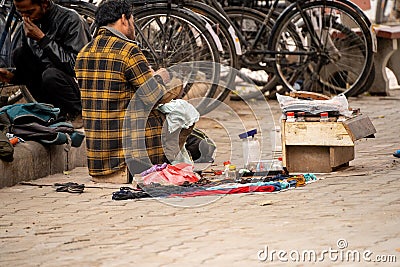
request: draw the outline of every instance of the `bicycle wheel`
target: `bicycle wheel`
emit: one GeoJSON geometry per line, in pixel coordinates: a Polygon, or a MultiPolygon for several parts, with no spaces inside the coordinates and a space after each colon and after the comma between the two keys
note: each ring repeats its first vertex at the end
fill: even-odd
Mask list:
{"type": "MultiPolygon", "coordinates": [[[[275,77],[274,69],[271,63],[270,56],[266,53],[269,37],[274,24],[279,15],[277,12],[273,12],[269,21],[266,25],[264,25],[267,17],[266,15],[254,9],[246,8],[229,7],[224,9],[235,26],[240,31],[240,35],[246,40],[242,44],[244,53],[240,58],[242,63],[241,67],[247,68],[253,71],[264,70],[268,75],[268,81],[263,81],[253,80],[254,83],[261,87],[259,90],[255,91],[241,90],[237,90],[235,95],[231,95],[231,100],[245,100],[262,97],[269,91],[269,97],[273,97],[278,90],[277,87],[281,81],[275,77]],[[263,24],[265,28],[263,33],[259,32],[263,24]]],[[[241,79],[245,81],[249,79],[249,77],[243,77],[241,73],[241,79]]],[[[278,93],[283,93],[285,89],[280,89],[278,93]]],[[[292,34],[296,34],[294,30],[291,30],[292,34]]],[[[299,38],[294,36],[294,40],[299,38]]]]}
{"type": "Polygon", "coordinates": [[[215,9],[208,5],[201,2],[188,0],[190,1],[185,1],[183,7],[188,9],[200,15],[204,19],[209,22],[215,31],[219,38],[222,44],[223,51],[221,51],[221,64],[232,67],[233,68],[237,68],[238,64],[238,59],[237,55],[241,54],[240,42],[238,42],[236,34],[233,33],[234,30],[231,25],[229,21],[220,13],[215,9]]]}
{"type": "Polygon", "coordinates": [[[343,93],[348,96],[355,95],[364,84],[371,70],[373,57],[371,32],[363,19],[349,6],[339,2],[321,0],[303,3],[298,7],[299,3],[295,3],[288,7],[285,12],[281,15],[272,31],[268,50],[276,51],[274,68],[276,73],[285,87],[290,90],[312,91],[329,95],[343,93]],[[299,43],[286,33],[294,27],[303,42],[299,43]]]}
{"type": "MultiPolygon", "coordinates": [[[[252,70],[264,70],[268,64],[269,60],[263,54],[257,53],[253,53],[253,50],[260,50],[258,51],[266,50],[271,31],[275,21],[270,21],[266,24],[264,33],[259,35],[259,30],[262,26],[266,18],[266,15],[254,9],[242,7],[228,7],[224,9],[232,23],[239,32],[244,40],[241,40],[243,55],[240,56],[240,63],[239,68],[248,68],[252,70]],[[255,40],[258,36],[260,38],[256,44],[255,40]]],[[[275,14],[274,17],[277,18],[278,14],[275,14]]]]}
{"type": "MultiPolygon", "coordinates": [[[[184,89],[184,94],[187,95],[197,77],[204,75],[207,81],[211,81],[208,89],[202,93],[202,100],[196,107],[201,114],[205,114],[208,106],[216,92],[221,70],[218,64],[214,65],[206,64],[202,65],[200,62],[212,62],[219,63],[220,59],[219,52],[213,36],[203,20],[197,15],[189,10],[175,7],[169,9],[164,5],[149,5],[139,9],[136,9],[134,13],[136,29],[136,40],[141,46],[143,52],[152,67],[156,70],[162,67],[167,68],[178,64],[193,62],[192,68],[186,68],[191,70],[182,77],[186,78],[184,89]]],[[[186,63],[185,67],[190,66],[186,63]]]]}
{"type": "MultiPolygon", "coordinates": [[[[185,1],[184,8],[187,8],[203,17],[206,21],[210,23],[218,36],[221,42],[223,50],[219,52],[222,66],[223,69],[226,66],[234,69],[238,69],[238,57],[241,53],[241,49],[240,44],[232,26],[224,16],[215,9],[210,6],[200,2],[194,1],[185,1]]],[[[224,101],[234,87],[236,72],[231,71],[228,67],[227,70],[221,72],[221,81],[225,86],[218,87],[216,94],[213,98],[217,100],[211,102],[206,109],[206,113],[216,108],[220,102],[224,101]]]]}
{"type": "Polygon", "coordinates": [[[11,34],[9,34],[10,29],[12,25],[10,25],[10,28],[7,28],[7,19],[10,13],[11,6],[7,5],[9,3],[4,3],[4,5],[1,5],[0,14],[0,63],[0,67],[10,67],[11,65],[11,59],[10,54],[8,51],[10,50],[11,40],[11,34]]]}

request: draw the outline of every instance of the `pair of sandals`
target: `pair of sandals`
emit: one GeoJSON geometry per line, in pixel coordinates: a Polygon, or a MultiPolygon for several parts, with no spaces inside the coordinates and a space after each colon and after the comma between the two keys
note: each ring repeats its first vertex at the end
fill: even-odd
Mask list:
{"type": "Polygon", "coordinates": [[[56,190],[57,192],[61,192],[78,193],[83,193],[85,186],[84,184],[81,184],[70,182],[66,183],[56,183],[53,185],[57,187],[56,190]]]}

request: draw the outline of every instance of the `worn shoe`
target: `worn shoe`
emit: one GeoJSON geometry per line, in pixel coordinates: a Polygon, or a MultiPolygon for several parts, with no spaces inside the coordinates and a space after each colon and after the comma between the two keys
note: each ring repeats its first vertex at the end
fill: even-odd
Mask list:
{"type": "Polygon", "coordinates": [[[56,191],[59,192],[80,193],[81,193],[84,191],[85,185],[83,184],[78,184],[73,182],[69,182],[67,183],[55,183],[54,186],[57,186],[56,191]]]}

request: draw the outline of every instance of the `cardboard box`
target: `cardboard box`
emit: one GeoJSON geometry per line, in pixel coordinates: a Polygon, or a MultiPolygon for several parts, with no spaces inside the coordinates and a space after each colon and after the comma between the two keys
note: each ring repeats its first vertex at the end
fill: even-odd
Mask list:
{"type": "Polygon", "coordinates": [[[305,173],[310,172],[318,173],[321,172],[330,172],[342,166],[348,166],[350,161],[355,159],[354,142],[359,139],[372,136],[376,131],[368,116],[364,115],[360,115],[342,122],[290,122],[282,121],[282,144],[283,166],[287,168],[290,173],[297,172],[305,173]]]}

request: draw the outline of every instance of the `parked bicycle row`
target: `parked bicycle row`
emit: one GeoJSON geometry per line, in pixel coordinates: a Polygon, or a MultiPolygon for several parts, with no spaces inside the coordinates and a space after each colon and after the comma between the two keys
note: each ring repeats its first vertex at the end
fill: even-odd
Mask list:
{"type": "MultiPolygon", "coordinates": [[[[200,93],[209,100],[200,101],[197,107],[203,114],[212,110],[234,90],[237,76],[243,79],[249,78],[242,72],[230,71],[228,69],[248,69],[252,71],[264,71],[267,78],[263,81],[255,81],[262,93],[272,94],[276,91],[300,90],[316,92],[330,95],[343,93],[349,96],[357,95],[367,90],[373,62],[373,38],[370,21],[356,5],[347,0],[332,1],[328,0],[296,0],[286,5],[278,0],[267,1],[167,0],[129,0],[134,8],[136,39],[154,70],[196,62],[194,70],[188,76],[184,90],[186,97],[190,99],[192,90],[198,90],[193,84],[193,77],[206,76],[211,83],[200,93]],[[199,66],[199,62],[215,62],[216,64],[199,66]]],[[[19,21],[18,14],[12,11],[11,0],[2,0],[0,20],[3,26],[0,46],[2,64],[11,68],[10,52],[18,41],[14,33],[19,21]]],[[[96,32],[94,21],[94,13],[99,2],[85,2],[78,0],[57,0],[59,4],[74,9],[85,18],[90,25],[92,33],[96,32]]],[[[247,99],[259,95],[258,92],[238,92],[238,98],[247,99]]]]}

